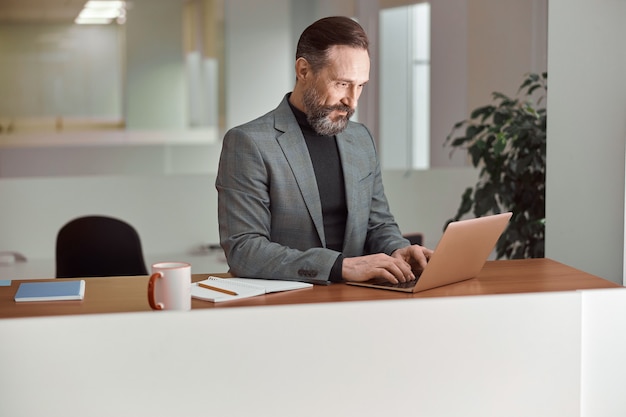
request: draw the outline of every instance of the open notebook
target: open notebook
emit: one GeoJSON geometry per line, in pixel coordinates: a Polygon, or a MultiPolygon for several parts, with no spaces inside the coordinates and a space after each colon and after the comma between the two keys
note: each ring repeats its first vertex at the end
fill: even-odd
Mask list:
{"type": "Polygon", "coordinates": [[[393,284],[385,279],[374,279],[363,282],[350,282],[346,284],[375,288],[414,293],[470,279],[478,275],[496,244],[500,236],[507,226],[512,214],[508,212],[500,214],[453,222],[449,224],[445,231],[427,265],[416,280],[404,283],[393,284]]]}
{"type": "Polygon", "coordinates": [[[276,292],[287,291],[312,287],[313,284],[295,281],[274,280],[251,278],[221,278],[210,276],[207,279],[193,283],[191,290],[192,297],[195,298],[214,302],[218,302],[234,300],[245,298],[276,292]]]}

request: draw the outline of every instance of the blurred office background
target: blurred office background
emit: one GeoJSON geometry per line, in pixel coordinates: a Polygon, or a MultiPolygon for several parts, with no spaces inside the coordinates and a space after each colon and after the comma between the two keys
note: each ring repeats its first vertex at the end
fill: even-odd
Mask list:
{"type": "MultiPolygon", "coordinates": [[[[69,219],[86,214],[107,214],[123,218],[139,229],[148,261],[168,258],[189,259],[200,273],[227,269],[219,254],[205,248],[218,242],[215,188],[213,184],[224,130],[272,110],[293,86],[294,49],[300,32],[319,17],[342,14],[354,17],[364,26],[372,41],[372,78],[360,101],[357,119],[370,127],[377,137],[389,201],[403,232],[424,232],[426,246],[435,247],[445,222],[456,212],[463,189],[474,184],[479,174],[459,152],[451,157],[442,143],[454,124],[467,117],[472,109],[490,103],[493,90],[514,96],[525,73],[547,71],[549,56],[563,74],[573,58],[547,40],[554,24],[555,39],[576,31],[576,22],[588,20],[558,0],[459,0],[420,2],[405,0],[137,0],[125,2],[123,15],[105,25],[77,25],[74,20],[86,2],[79,0],[0,0],[0,251],[16,250],[30,259],[19,274],[52,276],[55,232],[69,219]]],[[[619,207],[612,215],[620,232],[599,230],[597,238],[618,243],[610,258],[579,265],[582,269],[621,282],[623,251],[623,137],[613,171],[621,169],[616,197],[619,207]]],[[[568,261],[566,225],[554,222],[553,245],[547,235],[547,255],[568,261]]],[[[550,73],[550,98],[568,104],[565,79],[550,73]]],[[[622,6],[603,0],[593,10],[601,19],[610,17],[622,6]]],[[[598,33],[609,51],[620,29],[598,33]]],[[[560,212],[561,195],[548,192],[549,205],[560,212]]],[[[553,178],[569,177],[570,165],[565,165],[553,178]]],[[[618,69],[625,58],[616,57],[618,69]]]]}

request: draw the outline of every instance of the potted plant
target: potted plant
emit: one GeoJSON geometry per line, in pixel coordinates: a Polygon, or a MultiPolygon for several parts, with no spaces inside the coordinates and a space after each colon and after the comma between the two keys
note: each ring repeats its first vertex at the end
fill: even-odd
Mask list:
{"type": "Polygon", "coordinates": [[[459,208],[455,216],[446,223],[458,220],[471,211],[477,217],[493,213],[512,211],[513,215],[509,225],[497,243],[496,248],[496,258],[535,258],[544,256],[545,208],[546,128],[546,110],[543,104],[547,91],[547,73],[539,74],[530,73],[526,76],[518,91],[515,99],[498,92],[492,94],[495,103],[475,109],[467,119],[455,124],[444,144],[453,147],[451,153],[459,149],[466,149],[474,167],[480,167],[479,179],[474,187],[467,188],[463,194],[459,208]]]}

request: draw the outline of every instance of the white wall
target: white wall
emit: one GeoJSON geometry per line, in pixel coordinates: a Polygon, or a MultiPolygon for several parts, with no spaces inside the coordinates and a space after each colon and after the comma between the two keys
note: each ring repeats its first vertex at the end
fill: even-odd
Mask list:
{"type": "Polygon", "coordinates": [[[125,109],[126,125],[128,129],[182,129],[188,127],[189,119],[188,101],[186,95],[187,82],[185,76],[185,63],[183,55],[182,0],[134,0],[128,11],[127,18],[125,44],[125,109]]]}
{"type": "Polygon", "coordinates": [[[581,332],[582,345],[581,388],[582,393],[581,404],[582,417],[617,416],[626,414],[626,396],[623,395],[626,384],[626,369],[619,368],[625,364],[624,355],[626,348],[626,332],[622,331],[626,326],[626,291],[593,290],[581,292],[583,309],[581,332]]]}
{"type": "Polygon", "coordinates": [[[291,9],[290,0],[269,0],[261,2],[251,2],[247,0],[227,0],[225,4],[225,55],[227,72],[226,76],[226,129],[233,127],[259,117],[277,106],[285,94],[293,88],[294,81],[291,70],[294,60],[294,51],[290,50],[292,36],[290,15],[291,9]]]}
{"type": "Polygon", "coordinates": [[[468,43],[467,39],[469,27],[468,14],[469,2],[465,0],[450,0],[446,1],[434,1],[431,5],[431,72],[430,76],[431,90],[430,128],[431,132],[430,161],[432,167],[457,167],[467,164],[466,156],[459,152],[450,157],[449,152],[451,148],[443,148],[443,144],[455,123],[468,117],[471,107],[468,107],[468,82],[469,78],[468,43]]]}
{"type": "Polygon", "coordinates": [[[626,51],[623,42],[626,37],[626,2],[618,0],[599,0],[592,2],[581,0],[549,0],[549,63],[548,128],[547,135],[546,256],[619,283],[623,281],[624,237],[624,186],[626,126],[626,51]]]}
{"type": "Polygon", "coordinates": [[[0,250],[12,250],[21,252],[29,259],[53,259],[56,235],[61,227],[74,217],[91,214],[103,214],[121,218],[134,225],[140,234],[145,254],[165,254],[191,252],[208,243],[219,242],[217,226],[217,197],[214,185],[215,175],[155,175],[37,178],[24,178],[6,179],[0,182],[0,214],[0,250]]]}
{"type": "MultiPolygon", "coordinates": [[[[438,298],[387,302],[356,302],[202,310],[187,312],[157,312],[0,320],[0,367],[1,415],[126,416],[335,416],[522,417],[581,416],[581,295],[576,292],[561,293],[438,298]]],[[[618,414],[600,413],[584,417],[606,417],[624,414],[624,407],[612,409],[618,414]]],[[[603,385],[593,385],[589,388],[602,389],[603,385]]]]}
{"type": "Polygon", "coordinates": [[[472,0],[468,2],[467,14],[468,22],[467,32],[468,86],[468,103],[470,110],[492,102],[492,92],[497,91],[514,96],[526,73],[533,71],[544,72],[547,67],[545,52],[546,39],[545,34],[546,27],[539,24],[538,18],[546,18],[548,0],[523,1],[517,0],[472,0]]]}
{"type": "Polygon", "coordinates": [[[455,215],[461,201],[461,196],[467,187],[475,185],[479,171],[473,168],[465,167],[441,169],[419,171],[383,170],[383,178],[386,192],[392,212],[403,233],[421,232],[424,236],[424,245],[434,249],[443,232],[443,228],[447,221],[455,215]]]}

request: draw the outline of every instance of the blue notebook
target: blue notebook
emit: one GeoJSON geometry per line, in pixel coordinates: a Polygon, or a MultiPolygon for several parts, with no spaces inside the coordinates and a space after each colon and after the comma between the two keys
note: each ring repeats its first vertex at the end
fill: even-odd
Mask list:
{"type": "Polygon", "coordinates": [[[21,283],[16,293],[14,298],[16,302],[41,301],[72,300],[81,300],[84,298],[85,286],[85,280],[76,280],[74,281],[57,281],[39,282],[21,283]]]}

